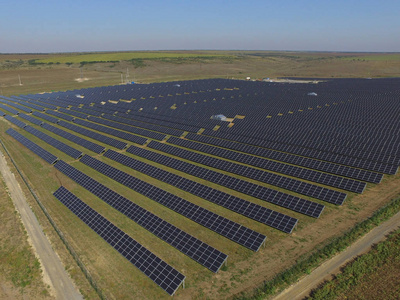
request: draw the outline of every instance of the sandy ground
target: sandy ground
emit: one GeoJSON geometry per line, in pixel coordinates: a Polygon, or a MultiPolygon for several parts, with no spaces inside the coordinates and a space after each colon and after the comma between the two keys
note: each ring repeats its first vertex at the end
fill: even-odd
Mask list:
{"type": "MultiPolygon", "coordinates": [[[[84,299],[77,290],[56,253],[55,253],[36,218],[28,204],[24,195],[14,175],[9,168],[6,160],[2,152],[0,152],[0,170],[8,189],[8,191],[12,200],[21,217],[22,222],[28,234],[28,241],[32,246],[41,264],[43,272],[43,279],[45,283],[49,285],[50,294],[57,299],[84,299]]],[[[3,287],[3,292],[5,292],[3,287]]]]}

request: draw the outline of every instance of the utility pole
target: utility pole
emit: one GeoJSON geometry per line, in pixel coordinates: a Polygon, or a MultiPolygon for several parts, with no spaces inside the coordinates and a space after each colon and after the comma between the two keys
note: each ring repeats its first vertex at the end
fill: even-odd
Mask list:
{"type": "Polygon", "coordinates": [[[18,73],[19,83],[20,87],[22,84],[20,75],[18,73]]]}
{"type": "Polygon", "coordinates": [[[83,71],[81,66],[80,68],[80,77],[82,80],[83,76],[83,71]]]}
{"type": "Polygon", "coordinates": [[[123,80],[123,73],[121,73],[121,83],[123,84],[124,83],[123,80]]]}
{"type": "Polygon", "coordinates": [[[126,78],[126,83],[129,83],[129,70],[127,67],[126,78]]]}

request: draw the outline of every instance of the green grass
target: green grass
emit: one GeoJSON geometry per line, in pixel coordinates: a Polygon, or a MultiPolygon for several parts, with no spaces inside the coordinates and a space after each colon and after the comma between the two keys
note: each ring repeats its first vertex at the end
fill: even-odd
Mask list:
{"type": "MultiPolygon", "coordinates": [[[[398,273],[399,260],[400,254],[400,230],[398,230],[389,235],[388,239],[376,245],[367,253],[357,258],[346,266],[334,279],[326,283],[320,288],[314,291],[308,299],[318,300],[343,299],[397,299],[400,295],[400,289],[395,287],[396,282],[387,281],[387,276],[398,273]],[[382,273],[382,277],[374,275],[382,273]],[[378,287],[382,288],[379,291],[378,287]]],[[[393,279],[397,279],[398,284],[399,277],[395,275],[393,279]]]]}
{"type": "Polygon", "coordinates": [[[7,194],[4,182],[1,179],[0,184],[0,271],[0,279],[5,285],[10,283],[19,293],[23,293],[29,295],[34,298],[41,294],[44,296],[49,294],[42,280],[42,273],[38,259],[34,255],[33,250],[27,241],[27,235],[20,220],[17,212],[16,212],[11,200],[7,194]]]}
{"type": "Polygon", "coordinates": [[[162,59],[182,59],[205,58],[212,58],[223,57],[227,55],[211,54],[181,53],[177,52],[117,52],[115,53],[93,53],[89,54],[67,55],[57,55],[53,57],[42,59],[35,60],[35,63],[43,64],[60,63],[80,63],[84,62],[88,63],[97,62],[114,62],[134,60],[162,59]]]}
{"type": "Polygon", "coordinates": [[[343,60],[351,60],[370,61],[400,61],[400,54],[377,54],[375,55],[360,55],[354,56],[342,57],[343,60]]]}

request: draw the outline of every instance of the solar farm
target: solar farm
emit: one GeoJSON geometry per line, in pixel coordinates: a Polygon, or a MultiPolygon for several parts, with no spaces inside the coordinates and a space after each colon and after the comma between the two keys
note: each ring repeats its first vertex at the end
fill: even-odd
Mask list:
{"type": "Polygon", "coordinates": [[[144,84],[129,84],[38,94],[0,97],[1,138],[57,225],[74,248],[105,295],[111,298],[130,298],[168,299],[172,295],[179,299],[231,298],[260,285],[275,273],[289,267],[301,255],[311,252],[341,230],[359,221],[358,210],[374,211],[384,204],[365,196],[370,194],[379,197],[378,186],[382,192],[395,179],[400,163],[400,79],[322,79],[308,83],[211,79],[144,84]],[[309,250],[301,242],[312,237],[309,250]]]}

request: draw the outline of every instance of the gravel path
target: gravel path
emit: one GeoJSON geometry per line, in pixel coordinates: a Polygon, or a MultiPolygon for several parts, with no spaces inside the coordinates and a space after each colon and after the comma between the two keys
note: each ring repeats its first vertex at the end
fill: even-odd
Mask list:
{"type": "Polygon", "coordinates": [[[14,175],[11,171],[2,152],[0,150],[0,171],[8,189],[8,191],[13,202],[21,217],[24,226],[28,234],[29,240],[41,264],[43,272],[43,281],[50,286],[50,293],[57,299],[83,299],[82,295],[77,290],[56,253],[54,251],[48,239],[44,234],[40,225],[37,219],[26,200],[25,196],[21,189],[19,184],[14,175]]]}
{"type": "Polygon", "coordinates": [[[359,255],[368,251],[372,245],[377,243],[385,239],[387,234],[394,230],[400,228],[400,212],[385,222],[373,229],[345,250],[324,263],[313,271],[308,275],[304,277],[275,297],[274,300],[285,300],[289,299],[294,300],[299,299],[303,299],[309,295],[312,289],[316,288],[323,281],[331,279],[333,274],[339,273],[341,267],[359,255]]]}

